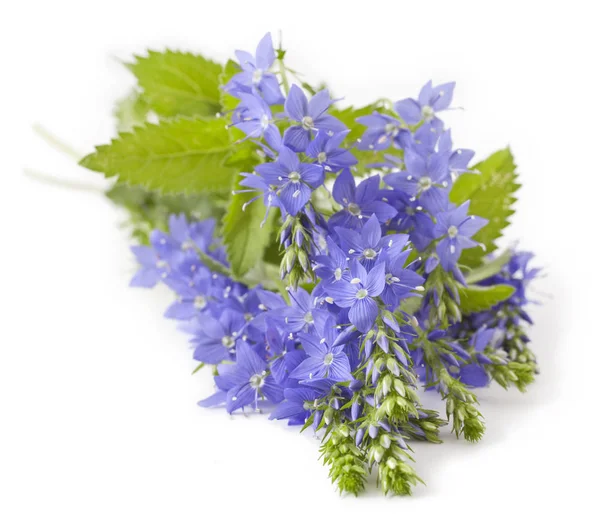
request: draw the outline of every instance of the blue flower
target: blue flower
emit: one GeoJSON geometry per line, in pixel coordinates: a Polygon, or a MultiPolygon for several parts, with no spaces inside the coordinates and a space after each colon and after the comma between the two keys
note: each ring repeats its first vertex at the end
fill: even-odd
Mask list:
{"type": "Polygon", "coordinates": [[[165,276],[169,268],[168,262],[162,259],[152,247],[139,245],[141,246],[132,246],[131,250],[134,254],[138,263],[141,267],[135,274],[131,280],[130,286],[137,287],[152,288],[165,276]]]}
{"type": "Polygon", "coordinates": [[[288,117],[300,124],[288,128],[284,134],[284,144],[295,151],[300,152],[306,151],[312,138],[313,132],[318,131],[334,134],[346,130],[345,124],[326,112],[333,102],[327,90],[321,90],[308,101],[305,94],[295,83],[291,88],[285,103],[285,111],[288,117]]]}
{"type": "Polygon", "coordinates": [[[312,158],[328,172],[336,172],[342,169],[356,165],[358,161],[350,151],[339,147],[350,131],[346,130],[331,135],[324,131],[319,131],[314,139],[308,146],[305,154],[312,158]]]}
{"type": "Polygon", "coordinates": [[[336,226],[357,229],[363,226],[365,221],[374,214],[380,223],[385,223],[397,215],[396,209],[386,202],[381,200],[380,181],[379,175],[365,179],[356,186],[354,177],[350,171],[346,169],[341,172],[334,183],[332,193],[335,201],[344,208],[330,217],[329,223],[332,228],[336,226]]]}
{"type": "MultiPolygon", "coordinates": [[[[326,284],[346,279],[350,281],[348,267],[348,259],[343,251],[335,243],[329,236],[327,239],[327,254],[316,255],[314,258],[316,265],[314,269],[317,276],[326,284]]],[[[321,283],[316,286],[319,287],[321,283]]]]}
{"type": "Polygon", "coordinates": [[[354,230],[338,227],[335,229],[340,239],[342,247],[350,258],[359,260],[369,271],[375,264],[379,255],[384,248],[389,252],[392,257],[396,256],[401,252],[408,242],[409,236],[404,234],[395,234],[382,237],[381,227],[377,217],[373,214],[359,232],[354,230]]]}
{"type": "Polygon", "coordinates": [[[391,258],[384,253],[383,257],[385,264],[385,287],[381,294],[381,298],[390,310],[394,310],[398,307],[401,300],[413,296],[419,296],[414,290],[423,290],[422,285],[424,282],[424,278],[415,272],[405,267],[406,261],[412,251],[408,250],[403,252],[395,258],[391,258]]]}
{"type": "Polygon", "coordinates": [[[276,407],[269,419],[288,419],[288,425],[303,425],[310,416],[316,400],[321,397],[321,393],[312,388],[304,387],[297,388],[285,388],[284,395],[285,400],[276,407]]]}
{"type": "Polygon", "coordinates": [[[441,239],[436,246],[436,251],[443,268],[447,271],[452,270],[458,261],[463,249],[475,247],[479,244],[472,240],[472,236],[489,222],[485,219],[467,214],[469,207],[470,201],[467,201],[460,206],[444,212],[440,212],[437,217],[437,222],[434,228],[434,236],[441,239]]]}
{"type": "Polygon", "coordinates": [[[278,149],[281,145],[281,136],[278,128],[273,124],[271,111],[269,107],[261,98],[248,94],[240,94],[241,102],[236,110],[236,121],[234,125],[245,133],[249,138],[258,138],[263,136],[268,145],[278,149]]]}
{"type": "Polygon", "coordinates": [[[447,208],[448,204],[448,155],[435,153],[425,158],[413,150],[406,149],[404,159],[406,170],[385,176],[384,181],[391,187],[398,191],[404,192],[414,198],[418,198],[422,206],[430,212],[435,214],[447,208]]]}
{"type": "Polygon", "coordinates": [[[350,321],[359,331],[364,333],[368,332],[373,325],[379,313],[379,309],[375,298],[381,294],[385,286],[385,263],[375,265],[369,272],[356,260],[351,262],[350,269],[351,281],[340,281],[327,285],[326,290],[335,304],[343,308],[350,308],[348,315],[350,321]]]}
{"type": "Polygon", "coordinates": [[[202,406],[209,407],[225,403],[227,412],[231,413],[252,403],[256,410],[258,407],[258,399],[264,397],[275,404],[283,400],[283,390],[273,382],[273,378],[267,373],[267,365],[247,343],[240,341],[236,347],[237,359],[236,364],[218,366],[219,375],[214,377],[215,382],[220,391],[199,403],[202,406]]]}
{"type": "Polygon", "coordinates": [[[350,364],[348,358],[341,345],[335,345],[338,333],[335,327],[335,319],[330,317],[318,329],[317,334],[299,333],[298,337],[307,356],[290,375],[291,378],[307,381],[324,378],[339,381],[352,380],[350,364]]]}
{"type": "Polygon", "coordinates": [[[173,290],[178,296],[165,313],[165,317],[180,320],[187,320],[191,319],[208,308],[211,301],[213,289],[211,273],[205,268],[200,268],[191,279],[181,274],[171,274],[164,278],[165,284],[173,290]]]}
{"type": "Polygon", "coordinates": [[[371,114],[359,117],[355,120],[359,123],[367,127],[356,147],[361,150],[372,150],[377,151],[389,148],[392,143],[403,148],[410,140],[410,132],[402,126],[399,120],[391,116],[379,113],[376,111],[371,114]]]}
{"type": "Polygon", "coordinates": [[[324,322],[328,315],[327,311],[317,306],[315,298],[301,287],[294,291],[288,289],[291,305],[283,308],[272,311],[271,317],[283,325],[288,333],[293,333],[313,329],[315,325],[324,322]]]}
{"type": "Polygon", "coordinates": [[[272,42],[271,34],[267,33],[261,40],[258,45],[256,51],[256,58],[248,52],[239,50],[235,52],[241,67],[242,71],[234,76],[225,88],[231,95],[238,96],[239,92],[252,91],[257,91],[261,93],[264,99],[269,105],[280,104],[284,101],[277,78],[269,71],[275,60],[275,54],[272,42]]]}
{"type": "Polygon", "coordinates": [[[417,101],[409,98],[396,102],[394,108],[403,121],[410,125],[418,124],[421,120],[428,121],[436,120],[435,114],[445,110],[450,106],[452,99],[455,83],[453,82],[442,84],[433,88],[432,81],[428,81],[421,90],[417,101]]]}
{"type": "Polygon", "coordinates": [[[245,323],[244,317],[237,312],[226,308],[217,319],[209,315],[199,315],[194,323],[196,335],[191,341],[195,346],[194,359],[209,364],[218,364],[224,361],[235,359],[235,347],[245,323]]]}
{"type": "Polygon", "coordinates": [[[301,163],[296,153],[284,146],[280,151],[279,156],[276,162],[259,164],[256,168],[257,173],[264,179],[266,183],[275,188],[282,204],[293,217],[304,207],[310,198],[312,190],[323,184],[324,174],[323,168],[315,164],[301,163]]]}
{"type": "Polygon", "coordinates": [[[446,130],[440,137],[438,143],[438,148],[441,153],[449,154],[448,162],[449,166],[450,178],[454,181],[462,174],[471,171],[468,167],[471,160],[475,154],[474,150],[464,149],[460,149],[452,150],[451,130],[446,130]]]}

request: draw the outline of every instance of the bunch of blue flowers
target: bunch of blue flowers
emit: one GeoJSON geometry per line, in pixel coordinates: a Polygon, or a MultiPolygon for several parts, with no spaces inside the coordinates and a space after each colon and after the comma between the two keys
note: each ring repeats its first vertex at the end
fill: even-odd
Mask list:
{"type": "Polygon", "coordinates": [[[455,434],[477,442],[486,430],[474,389],[495,382],[504,387],[514,386],[523,391],[533,380],[538,367],[527,337],[527,286],[540,270],[530,267],[531,254],[510,249],[499,253],[495,244],[511,213],[517,186],[514,161],[508,148],[472,166],[474,151],[455,147],[441,117],[452,104],[454,83],[424,85],[416,98],[379,102],[360,108],[342,108],[326,89],[313,87],[287,66],[284,49],[274,49],[270,33],[259,42],[255,55],[241,50],[224,67],[197,55],[168,51],[137,58],[131,66],[140,86],[119,105],[120,136],[81,161],[84,166],[119,178],[108,196],[129,209],[138,244],[132,248],[140,266],[131,285],[150,288],[161,282],[176,295],[164,316],[177,320],[189,337],[199,368],[212,365],[216,393],[198,402],[205,407],[223,406],[228,413],[267,410],[270,418],[313,429],[322,439],[321,454],[339,491],[359,494],[373,470],[384,493],[407,494],[420,479],[413,469],[410,444],[414,441],[440,442],[439,429],[448,423],[455,434]],[[445,418],[421,405],[419,388],[437,391],[446,402],[445,418]]]}

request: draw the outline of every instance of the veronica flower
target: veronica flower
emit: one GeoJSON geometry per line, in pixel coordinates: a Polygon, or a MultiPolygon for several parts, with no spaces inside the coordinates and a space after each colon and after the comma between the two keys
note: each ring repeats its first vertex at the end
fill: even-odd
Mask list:
{"type": "Polygon", "coordinates": [[[470,201],[467,201],[460,206],[445,212],[438,213],[437,222],[434,228],[434,234],[436,238],[441,238],[436,247],[436,251],[444,269],[449,272],[458,261],[463,249],[475,247],[479,244],[472,240],[472,236],[489,222],[485,219],[467,214],[469,207],[470,201]]]}
{"type": "Polygon", "coordinates": [[[293,216],[297,215],[310,198],[312,190],[323,184],[324,174],[323,168],[315,164],[301,163],[297,155],[291,150],[285,146],[280,149],[279,157],[276,162],[259,164],[256,168],[257,173],[264,179],[267,184],[274,187],[283,206],[293,216]]]}
{"type": "Polygon", "coordinates": [[[169,265],[167,261],[161,259],[155,250],[149,246],[140,245],[138,246],[132,246],[131,250],[134,254],[138,263],[141,267],[134,275],[130,282],[130,286],[137,287],[151,288],[155,286],[167,272],[169,265]]]}
{"type": "Polygon", "coordinates": [[[329,315],[326,310],[317,306],[315,297],[311,296],[306,290],[299,288],[296,291],[288,290],[291,305],[276,310],[272,312],[272,319],[280,320],[287,332],[292,333],[314,329],[316,323],[323,323],[329,315]]]}
{"type": "Polygon", "coordinates": [[[314,407],[314,401],[321,397],[321,393],[312,388],[303,387],[297,388],[288,388],[284,390],[284,396],[285,400],[276,407],[269,419],[288,419],[288,425],[303,425],[310,416],[311,411],[314,407]]]}
{"type": "Polygon", "coordinates": [[[295,151],[300,152],[306,151],[315,131],[323,131],[332,134],[346,130],[345,124],[326,112],[333,102],[327,90],[321,90],[308,101],[302,89],[295,85],[292,85],[285,103],[285,111],[288,117],[300,123],[289,128],[284,132],[284,144],[295,151]]]}
{"type": "Polygon", "coordinates": [[[275,380],[279,385],[286,386],[297,385],[297,381],[290,380],[290,373],[303,361],[306,356],[305,352],[301,349],[296,349],[297,339],[289,337],[287,332],[279,327],[272,319],[267,318],[264,333],[264,339],[266,343],[266,353],[269,358],[269,367],[275,380]]]}
{"type": "Polygon", "coordinates": [[[385,264],[381,263],[377,265],[367,273],[366,269],[356,260],[351,262],[350,269],[351,278],[350,282],[340,281],[327,285],[326,289],[334,303],[343,308],[350,308],[348,315],[350,321],[359,331],[364,333],[368,332],[373,325],[379,312],[378,304],[375,300],[382,292],[385,286],[385,264]]]}
{"type": "Polygon", "coordinates": [[[308,356],[289,376],[301,380],[308,380],[326,378],[338,381],[352,380],[350,365],[348,358],[341,345],[335,345],[338,333],[335,327],[335,318],[329,317],[325,323],[320,326],[316,334],[302,333],[297,334],[304,350],[308,356]]]}
{"type": "Polygon", "coordinates": [[[171,274],[164,278],[165,284],[173,290],[178,296],[175,302],[171,304],[165,313],[165,317],[173,319],[184,320],[189,320],[207,309],[211,301],[212,293],[212,277],[210,271],[205,268],[200,268],[191,279],[181,274],[171,274]]]}
{"type": "Polygon", "coordinates": [[[194,323],[195,327],[195,336],[191,341],[195,346],[194,359],[209,364],[217,364],[227,360],[234,360],[236,343],[245,324],[244,317],[237,312],[230,309],[223,310],[218,319],[208,315],[199,315],[194,323]]]}
{"type": "Polygon", "coordinates": [[[381,227],[377,217],[373,214],[361,229],[357,231],[339,227],[335,229],[340,239],[342,247],[351,258],[359,260],[368,270],[374,266],[381,251],[385,248],[393,258],[400,253],[408,242],[409,236],[405,234],[395,234],[382,237],[381,227]]]}
{"type": "Polygon", "coordinates": [[[427,121],[431,121],[435,119],[435,114],[447,109],[451,103],[455,84],[454,82],[442,84],[433,88],[432,81],[428,81],[421,90],[417,100],[409,98],[396,102],[394,109],[405,122],[410,125],[417,124],[422,120],[427,121]]]}
{"type": "Polygon", "coordinates": [[[384,303],[393,310],[398,307],[401,300],[405,298],[418,295],[415,291],[423,290],[422,285],[424,282],[424,278],[412,270],[405,268],[406,260],[412,251],[408,250],[401,253],[396,258],[391,258],[385,254],[382,256],[385,264],[385,284],[384,289],[380,296],[384,303]]]}
{"type": "Polygon", "coordinates": [[[356,165],[358,161],[354,155],[348,150],[339,147],[350,131],[345,130],[341,132],[335,133],[331,135],[324,131],[319,131],[314,139],[308,146],[305,154],[312,158],[328,172],[334,172],[356,165]]]}
{"type": "Polygon", "coordinates": [[[440,137],[438,143],[438,148],[441,153],[449,154],[449,159],[448,159],[450,175],[451,179],[454,181],[462,174],[470,171],[468,167],[469,163],[475,154],[474,150],[462,149],[452,150],[451,130],[446,130],[440,137]]]}
{"type": "Polygon", "coordinates": [[[253,403],[256,410],[258,406],[258,399],[264,397],[275,404],[283,400],[283,390],[273,382],[273,378],[267,373],[267,365],[247,343],[240,341],[236,347],[237,360],[235,365],[219,366],[219,375],[214,377],[215,382],[220,391],[199,403],[201,406],[210,407],[225,403],[227,412],[231,413],[253,403]]]}
{"type": "Polygon", "coordinates": [[[255,96],[248,94],[240,94],[241,101],[237,109],[237,122],[233,124],[245,133],[248,137],[255,138],[264,137],[267,144],[276,148],[280,146],[281,142],[281,136],[278,128],[273,124],[271,110],[264,100],[255,96]]]}
{"type": "Polygon", "coordinates": [[[275,53],[272,42],[271,34],[267,33],[261,40],[258,45],[256,51],[256,58],[248,52],[239,50],[235,52],[237,58],[240,64],[242,71],[233,77],[225,89],[236,97],[236,91],[258,90],[261,93],[265,101],[270,105],[279,104],[283,103],[284,99],[276,76],[268,72],[275,61],[275,53]]]}
{"type": "Polygon", "coordinates": [[[383,150],[390,147],[393,143],[400,147],[404,147],[410,139],[410,132],[403,127],[398,119],[388,115],[379,113],[375,110],[372,114],[358,117],[355,121],[367,127],[356,147],[361,150],[383,150]]]}
{"type": "Polygon", "coordinates": [[[389,229],[404,233],[410,233],[410,241],[417,250],[424,251],[427,246],[434,238],[433,231],[434,223],[431,217],[424,208],[419,199],[412,197],[407,194],[400,191],[387,190],[385,193],[389,203],[397,209],[398,214],[388,225],[389,229]]]}
{"type": "Polygon", "coordinates": [[[414,198],[419,198],[421,205],[434,214],[445,209],[448,204],[448,156],[443,154],[435,153],[426,158],[413,151],[406,149],[404,159],[406,171],[391,174],[384,177],[384,181],[391,187],[407,194],[414,198]]]}
{"type": "MultiPolygon", "coordinates": [[[[345,279],[350,281],[348,267],[348,259],[346,255],[330,237],[327,237],[327,254],[316,255],[314,259],[317,264],[314,270],[316,275],[325,283],[330,283],[345,279]]],[[[321,284],[320,282],[317,286],[321,284]]]]}
{"type": "Polygon", "coordinates": [[[345,169],[338,176],[333,186],[332,194],[337,203],[344,208],[330,217],[329,224],[333,227],[338,226],[356,229],[364,226],[364,221],[374,214],[380,223],[385,223],[397,214],[396,209],[386,202],[380,200],[380,179],[378,175],[365,179],[356,186],[354,177],[350,171],[345,169]]]}
{"type": "Polygon", "coordinates": [[[461,364],[459,374],[460,380],[467,385],[473,387],[485,387],[489,382],[489,377],[483,365],[493,363],[484,353],[487,348],[494,345],[497,340],[498,331],[493,328],[488,328],[484,325],[477,330],[472,336],[468,343],[475,353],[476,363],[461,364]]]}
{"type": "Polygon", "coordinates": [[[196,248],[206,253],[213,240],[216,223],[214,219],[210,218],[206,220],[198,222],[188,223],[184,214],[176,215],[174,214],[169,217],[169,233],[170,237],[168,243],[173,244],[181,251],[195,250],[196,248]]]}

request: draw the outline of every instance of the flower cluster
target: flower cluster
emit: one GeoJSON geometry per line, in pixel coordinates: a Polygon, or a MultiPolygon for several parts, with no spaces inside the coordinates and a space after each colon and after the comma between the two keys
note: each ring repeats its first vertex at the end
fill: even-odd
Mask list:
{"type": "Polygon", "coordinates": [[[141,266],[131,284],[149,288],[162,281],[178,296],[164,315],[179,321],[190,339],[197,362],[214,366],[215,393],[199,403],[207,407],[224,405],[228,413],[269,408],[271,419],[287,420],[290,425],[311,426],[323,436],[322,455],[341,491],[356,493],[363,488],[369,472],[377,468],[378,482],[385,493],[408,494],[419,479],[410,463],[410,440],[439,442],[438,429],[446,423],[435,411],[424,409],[418,397],[419,381],[445,398],[448,418],[455,433],[475,442],[483,436],[484,424],[473,388],[486,386],[491,380],[523,389],[536,373],[535,357],[528,347],[523,325],[532,322],[523,308],[527,305],[525,286],[539,271],[529,267],[530,254],[511,251],[499,272],[482,274],[472,290],[471,268],[460,259],[474,250],[486,251],[478,235],[489,221],[472,213],[469,199],[455,204],[450,193],[463,174],[469,173],[474,151],[453,147],[451,134],[440,117],[451,105],[455,83],[424,85],[418,96],[382,106],[352,120],[352,127],[341,121],[341,109],[327,91],[289,83],[289,72],[269,33],[260,41],[255,54],[236,51],[239,68],[222,89],[237,100],[234,110],[225,113],[240,139],[254,144],[261,161],[251,169],[242,170],[241,191],[278,213],[281,253],[280,278],[289,284],[277,292],[233,278],[212,218],[198,220],[172,214],[168,232],[152,231],[149,245],[132,248],[141,266]],[[474,303],[475,294],[504,291],[497,286],[508,286],[511,294],[495,303],[466,309],[465,298],[474,303]],[[357,128],[362,136],[350,138],[357,128]]]}

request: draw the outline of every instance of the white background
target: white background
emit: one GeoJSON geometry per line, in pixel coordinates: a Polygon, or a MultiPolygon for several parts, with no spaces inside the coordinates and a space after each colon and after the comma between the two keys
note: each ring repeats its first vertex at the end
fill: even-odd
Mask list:
{"type": "Polygon", "coordinates": [[[0,34],[1,69],[0,256],[0,513],[123,513],[262,512],[399,512],[402,508],[426,512],[524,512],[530,509],[593,507],[597,476],[598,304],[598,218],[600,91],[598,80],[598,17],[592,1],[410,2],[254,1],[74,2],[14,1],[4,6],[0,34]],[[126,286],[134,267],[125,232],[118,227],[123,216],[96,192],[66,190],[35,182],[22,173],[26,168],[101,189],[105,182],[47,146],[30,128],[37,121],[84,154],[113,135],[112,104],[134,81],[117,61],[149,47],[197,50],[223,61],[237,48],[252,50],[264,32],[282,30],[290,64],[314,81],[325,79],[346,102],[361,105],[381,96],[398,99],[415,94],[426,80],[458,82],[454,104],[465,108],[447,114],[457,145],[476,149],[479,159],[509,143],[517,158],[523,188],[507,241],[520,240],[523,248],[535,251],[547,275],[534,286],[544,305],[531,311],[537,323],[530,332],[543,374],[526,395],[491,388],[480,395],[488,427],[485,440],[474,446],[445,434],[443,446],[416,444],[416,468],[428,485],[417,487],[412,498],[383,499],[372,483],[362,498],[339,498],[318,460],[318,440],[260,416],[228,416],[223,410],[202,410],[195,402],[211,392],[209,375],[190,376],[194,365],[185,338],[161,315],[170,298],[164,291],[131,290],[126,286]]]}

